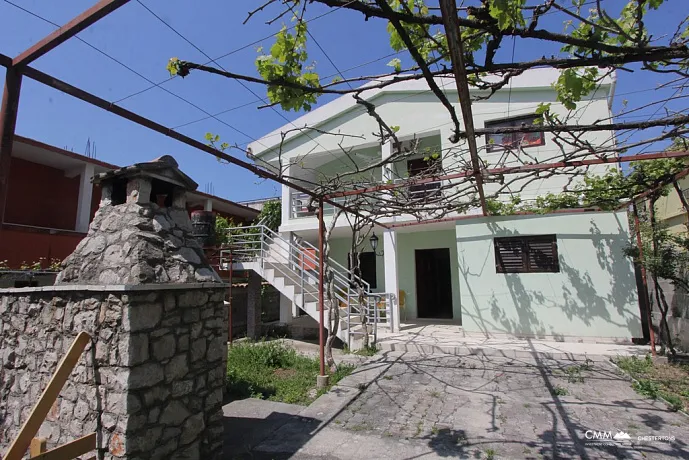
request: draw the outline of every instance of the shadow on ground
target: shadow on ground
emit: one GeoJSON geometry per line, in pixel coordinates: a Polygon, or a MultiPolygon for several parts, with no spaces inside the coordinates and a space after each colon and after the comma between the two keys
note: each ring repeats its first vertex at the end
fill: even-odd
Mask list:
{"type": "Polygon", "coordinates": [[[229,416],[224,416],[224,445],[225,459],[232,460],[255,459],[278,460],[291,458],[301,446],[300,439],[309,439],[306,435],[316,429],[320,423],[319,420],[301,417],[294,413],[304,409],[302,406],[286,407],[279,407],[290,405],[255,399],[236,401],[227,406],[225,412],[232,412],[246,413],[245,417],[229,416]],[[260,451],[254,450],[258,445],[272,437],[275,433],[287,425],[295,425],[303,434],[274,447],[278,447],[270,451],[260,451]],[[265,416],[266,410],[275,405],[286,412],[271,412],[265,416]],[[239,403],[242,408],[230,407],[239,403]]]}

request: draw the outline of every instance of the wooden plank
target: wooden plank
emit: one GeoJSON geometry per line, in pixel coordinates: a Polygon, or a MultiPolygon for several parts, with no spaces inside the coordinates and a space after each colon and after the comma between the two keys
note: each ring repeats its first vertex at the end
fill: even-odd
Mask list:
{"type": "Polygon", "coordinates": [[[84,332],[80,332],[75,339],[67,353],[59,364],[53,376],[27,419],[6,454],[3,460],[21,460],[31,443],[32,438],[35,436],[49,411],[75,366],[85,348],[91,340],[90,334],[84,332]]]}
{"type": "Polygon", "coordinates": [[[40,438],[33,438],[30,445],[30,458],[36,457],[46,451],[46,439],[40,438]]]}
{"type": "Polygon", "coordinates": [[[58,447],[50,450],[36,457],[32,457],[32,460],[71,460],[81,455],[88,453],[96,448],[96,433],[94,432],[58,447]]]}

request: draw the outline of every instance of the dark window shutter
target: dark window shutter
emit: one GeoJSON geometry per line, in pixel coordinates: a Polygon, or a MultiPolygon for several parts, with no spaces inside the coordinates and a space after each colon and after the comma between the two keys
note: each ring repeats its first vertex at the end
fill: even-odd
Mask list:
{"type": "Polygon", "coordinates": [[[524,258],[525,253],[523,241],[519,238],[495,238],[496,266],[497,273],[518,273],[523,271],[525,259],[524,258]]]}
{"type": "Polygon", "coordinates": [[[527,242],[528,246],[528,263],[530,272],[559,272],[559,268],[556,237],[552,235],[540,237],[530,237],[527,242]]]}
{"type": "Polygon", "coordinates": [[[494,238],[494,242],[497,273],[528,273],[551,272],[559,272],[559,266],[556,235],[539,235],[535,236],[527,236],[494,238]]]}

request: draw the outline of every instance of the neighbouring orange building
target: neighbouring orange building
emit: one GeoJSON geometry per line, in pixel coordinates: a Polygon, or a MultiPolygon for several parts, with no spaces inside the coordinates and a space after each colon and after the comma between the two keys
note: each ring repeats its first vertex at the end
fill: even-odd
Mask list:
{"type": "MultiPolygon", "coordinates": [[[[0,263],[4,261],[11,268],[19,268],[22,263],[31,263],[43,258],[47,263],[52,259],[63,259],[71,253],[86,233],[100,201],[100,188],[91,183],[92,175],[120,167],[33,140],[15,135],[10,166],[10,173],[4,219],[0,231],[0,263]]],[[[240,223],[253,221],[258,214],[257,210],[225,199],[198,191],[189,193],[187,202],[189,211],[198,210],[207,210],[240,223]]]]}

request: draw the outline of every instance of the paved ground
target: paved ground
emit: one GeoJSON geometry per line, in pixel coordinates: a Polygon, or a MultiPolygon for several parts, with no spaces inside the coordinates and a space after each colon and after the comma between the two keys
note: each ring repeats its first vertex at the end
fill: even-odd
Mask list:
{"type": "Polygon", "coordinates": [[[596,358],[611,356],[645,355],[650,352],[649,346],[634,345],[630,343],[610,343],[608,339],[592,337],[575,339],[563,336],[541,340],[510,337],[506,335],[497,337],[487,338],[479,333],[465,331],[461,326],[454,324],[443,324],[411,323],[401,325],[400,332],[392,333],[382,331],[379,335],[378,346],[386,351],[394,351],[418,353],[434,353],[463,354],[467,352],[489,356],[520,357],[530,357],[535,352],[547,357],[564,359],[584,355],[596,358]]]}
{"type": "Polygon", "coordinates": [[[635,393],[608,361],[595,361],[588,370],[582,370],[579,362],[546,359],[538,356],[515,358],[469,355],[461,356],[388,353],[366,371],[352,377],[351,383],[359,388],[365,376],[371,384],[343,410],[332,398],[361,391],[351,386],[339,388],[326,400],[319,400],[307,409],[258,401],[242,401],[226,406],[228,436],[240,429],[242,444],[227,442],[228,458],[361,459],[520,458],[648,458],[652,459],[689,458],[689,418],[667,410],[663,403],[646,400],[635,393]],[[602,446],[587,444],[586,430],[625,431],[631,436],[631,442],[619,443],[611,441],[602,446]],[[638,442],[638,436],[675,436],[675,441],[638,442]]]}

